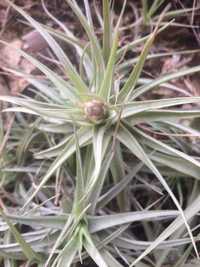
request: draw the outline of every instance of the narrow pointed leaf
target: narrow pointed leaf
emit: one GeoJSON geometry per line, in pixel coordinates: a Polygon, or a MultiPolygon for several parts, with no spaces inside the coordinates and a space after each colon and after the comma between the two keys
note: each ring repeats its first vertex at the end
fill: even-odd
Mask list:
{"type": "Polygon", "coordinates": [[[36,253],[24,239],[17,229],[10,221],[1,209],[0,212],[1,215],[8,225],[17,242],[18,242],[22,249],[26,257],[30,260],[34,260],[41,261],[42,259],[40,255],[36,253]]]}
{"type": "Polygon", "coordinates": [[[76,132],[76,128],[74,126],[74,133],[76,148],[76,185],[74,194],[75,198],[73,204],[74,207],[73,207],[75,214],[80,214],[84,207],[83,196],[84,198],[84,184],[85,184],[84,180],[83,171],[81,154],[80,149],[78,136],[76,132]]]}
{"type": "MultiPolygon", "coordinates": [[[[74,144],[74,140],[72,139],[66,146],[64,149],[56,159],[51,165],[45,176],[42,179],[40,183],[37,187],[37,188],[34,192],[29,198],[25,204],[24,207],[28,205],[28,204],[37,194],[41,189],[44,184],[48,181],[53,174],[68,158],[74,153],[76,149],[76,145],[74,144]]],[[[90,132],[92,131],[88,130],[85,135],[83,139],[81,140],[80,145],[82,145],[89,141],[91,138],[92,133],[90,132]]]]}
{"type": "Polygon", "coordinates": [[[149,83],[138,88],[133,92],[132,96],[132,100],[135,99],[145,93],[152,89],[157,87],[160,85],[170,81],[174,79],[178,79],[179,78],[187,75],[191,75],[197,72],[200,72],[200,65],[192,67],[177,71],[177,72],[164,75],[156,79],[149,83]]]}
{"type": "Polygon", "coordinates": [[[80,21],[87,34],[92,46],[93,54],[97,66],[98,66],[100,74],[101,79],[103,78],[102,76],[104,71],[105,65],[104,67],[104,62],[101,49],[98,41],[96,36],[92,30],[91,29],[90,25],[77,4],[77,2],[73,0],[66,0],[66,1],[76,15],[77,17],[80,21]]]}
{"type": "Polygon", "coordinates": [[[193,170],[195,170],[199,169],[200,172],[200,162],[199,161],[183,152],[176,149],[150,136],[146,134],[142,131],[138,129],[134,128],[134,131],[140,135],[141,137],[145,139],[147,145],[154,149],[164,153],[172,154],[174,156],[179,158],[183,161],[185,161],[187,167],[189,163],[190,164],[190,168],[196,168],[193,170]]]}
{"type": "Polygon", "coordinates": [[[126,101],[129,100],[131,98],[133,90],[134,90],[142,71],[144,65],[146,60],[146,58],[149,52],[149,50],[153,43],[155,38],[156,34],[157,31],[154,31],[149,38],[145,44],[145,45],[138,61],[124,85],[121,90],[118,97],[118,102],[122,103],[125,99],[126,101]]]}
{"type": "MultiPolygon", "coordinates": [[[[181,97],[179,98],[175,98],[165,99],[155,100],[135,101],[125,104],[124,104],[122,113],[121,117],[124,118],[131,116],[140,112],[149,111],[153,111],[157,109],[173,107],[174,106],[186,104],[195,103],[200,103],[200,97],[181,97]]],[[[189,112],[186,110],[180,110],[180,112],[189,112]]],[[[174,111],[172,110],[171,110],[172,112],[174,111]]],[[[190,112],[192,112],[191,109],[190,112]]]]}
{"type": "Polygon", "coordinates": [[[109,267],[104,260],[102,256],[100,250],[99,252],[95,245],[91,237],[90,236],[90,235],[86,229],[82,230],[84,231],[84,238],[85,238],[84,242],[84,246],[86,250],[90,256],[99,267],[109,267]]]}
{"type": "MultiPolygon", "coordinates": [[[[116,32],[115,35],[113,42],[113,45],[110,54],[108,62],[104,76],[104,78],[101,85],[99,92],[99,96],[106,100],[107,101],[109,101],[110,96],[112,88],[113,82],[113,75],[116,59],[116,55],[118,44],[118,32],[116,32]]],[[[118,30],[117,28],[116,31],[118,30]]]]}
{"type": "MultiPolygon", "coordinates": [[[[62,91],[66,91],[66,95],[67,94],[69,99],[73,101],[77,101],[78,98],[77,93],[76,91],[72,91],[68,89],[68,83],[65,81],[53,71],[51,70],[43,64],[33,57],[25,52],[19,49],[15,48],[12,47],[12,45],[1,40],[0,39],[0,43],[4,44],[4,45],[8,46],[12,49],[14,49],[21,55],[30,62],[36,67],[43,73],[46,75],[46,76],[54,85],[60,92],[62,91]]],[[[19,74],[19,71],[18,73],[15,71],[16,74],[19,74]]],[[[80,87],[77,87],[77,92],[79,88],[80,87]]]]}
{"type": "Polygon", "coordinates": [[[84,93],[88,92],[88,88],[87,87],[81,78],[78,74],[70,61],[64,52],[58,44],[53,38],[42,26],[42,25],[29,16],[24,10],[15,5],[10,1],[6,0],[7,1],[8,1],[10,5],[29,21],[32,26],[38,31],[47,42],[48,44],[51,48],[62,64],[64,69],[69,77],[71,81],[74,85],[80,92],[84,93]]]}
{"type": "Polygon", "coordinates": [[[89,231],[90,233],[94,233],[102,230],[121,225],[138,221],[155,221],[172,219],[180,214],[179,212],[174,210],[169,210],[161,211],[155,210],[157,211],[144,211],[132,212],[122,213],[111,215],[95,216],[91,216],[89,219],[89,231]]]}
{"type": "MultiPolygon", "coordinates": [[[[179,215],[162,233],[159,237],[157,237],[153,243],[129,266],[131,267],[135,266],[135,264],[145,257],[147,255],[163,241],[167,239],[170,236],[182,226],[184,225],[184,222],[181,215],[179,215]]],[[[200,197],[198,196],[193,202],[193,203],[188,206],[188,207],[184,212],[187,221],[188,221],[200,211],[200,197]]]]}
{"type": "Polygon", "coordinates": [[[105,62],[107,63],[109,58],[111,45],[111,24],[110,11],[110,7],[109,0],[103,0],[103,24],[104,22],[103,29],[103,51],[105,62]]]}
{"type": "Polygon", "coordinates": [[[184,221],[190,237],[194,248],[197,255],[198,255],[197,249],[192,232],[185,217],[182,209],[177,199],[167,183],[164,178],[151,160],[135,137],[129,132],[129,130],[122,126],[121,126],[118,132],[118,137],[121,142],[128,148],[130,149],[132,153],[136,155],[142,162],[144,162],[155,175],[168,193],[179,211],[184,221]]]}
{"type": "Polygon", "coordinates": [[[63,250],[62,253],[62,255],[59,260],[57,264],[55,265],[58,267],[68,267],[72,266],[72,263],[78,251],[79,247],[79,243],[77,238],[75,236],[67,245],[63,250]]]}

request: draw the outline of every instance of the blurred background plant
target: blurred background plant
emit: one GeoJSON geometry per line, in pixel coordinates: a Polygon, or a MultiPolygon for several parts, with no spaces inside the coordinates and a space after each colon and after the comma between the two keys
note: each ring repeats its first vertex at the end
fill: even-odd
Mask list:
{"type": "Polygon", "coordinates": [[[198,214],[200,209],[199,184],[200,173],[198,128],[193,126],[200,116],[199,102],[200,96],[187,93],[180,84],[173,82],[200,72],[200,65],[188,65],[189,60],[181,62],[179,57],[197,55],[198,49],[156,52],[152,50],[155,39],[173,27],[178,27],[174,17],[192,13],[199,7],[175,10],[164,1],[154,1],[151,6],[144,0],[139,10],[134,8],[140,16],[135,23],[136,28],[140,27],[144,32],[148,30],[148,34],[135,38],[123,40],[132,23],[124,24],[128,1],[117,5],[107,0],[103,0],[99,6],[86,0],[79,6],[75,0],[66,0],[68,9],[70,7],[84,30],[80,39],[74,32],[50,13],[43,2],[44,11],[61,29],[56,29],[36,21],[21,8],[8,1],[7,5],[17,11],[40,34],[51,50],[49,57],[39,55],[42,60],[2,40],[1,44],[16,52],[40,71],[36,74],[25,72],[23,68],[5,66],[3,70],[26,81],[23,93],[19,96],[0,96],[1,100],[12,105],[3,108],[2,116],[8,114],[6,126],[1,123],[1,207],[0,235],[1,239],[0,252],[2,266],[81,266],[135,266],[139,267],[152,266],[194,266],[199,264],[198,256],[199,224],[198,214]],[[157,77],[148,65],[151,60],[166,58],[172,58],[157,77]],[[164,88],[168,93],[161,97],[158,92],[164,88]],[[63,47],[63,42],[67,44],[67,49],[63,47]],[[14,111],[15,117],[9,117],[14,111]],[[178,91],[178,95],[170,94],[178,91]]]}

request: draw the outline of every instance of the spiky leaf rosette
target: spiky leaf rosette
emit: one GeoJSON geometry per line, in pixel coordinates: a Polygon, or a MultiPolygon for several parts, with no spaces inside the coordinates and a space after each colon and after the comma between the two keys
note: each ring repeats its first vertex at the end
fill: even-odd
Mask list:
{"type": "MultiPolygon", "coordinates": [[[[77,17],[86,34],[88,41],[85,46],[69,29],[50,14],[54,21],[60,25],[63,32],[42,25],[13,3],[8,3],[17,11],[43,36],[55,56],[64,75],[60,76],[53,70],[22,50],[17,51],[44,74],[43,81],[32,75],[28,75],[19,70],[9,69],[10,72],[27,80],[34,93],[34,99],[26,96],[17,97],[1,96],[0,99],[14,104],[5,111],[16,112],[16,122],[13,127],[9,148],[11,152],[17,147],[17,165],[2,169],[7,173],[18,173],[17,177],[25,176],[26,182],[20,179],[16,186],[19,200],[16,205],[20,210],[11,215],[12,208],[5,208],[0,225],[2,240],[0,247],[0,254],[8,266],[12,266],[13,262],[27,258],[39,266],[47,266],[66,267],[88,259],[88,254],[99,267],[122,266],[119,260],[120,257],[132,266],[147,266],[137,264],[144,259],[150,262],[148,255],[155,248],[167,251],[170,247],[178,247],[192,243],[196,252],[195,239],[188,224],[200,210],[200,200],[196,183],[200,177],[200,163],[195,157],[183,150],[177,136],[183,134],[200,135],[197,131],[181,124],[180,119],[189,119],[200,116],[200,109],[184,110],[180,107],[185,104],[193,104],[198,108],[200,97],[185,97],[155,100],[140,100],[143,94],[161,85],[171,87],[171,80],[200,71],[200,65],[162,76],[154,80],[142,78],[142,71],[152,45],[157,34],[165,29],[166,25],[160,28],[158,24],[154,31],[147,36],[120,47],[118,40],[125,3],[116,25],[113,26],[113,13],[108,0],[103,0],[103,16],[97,11],[102,31],[102,38],[98,38],[95,31],[90,6],[87,0],[84,3],[86,16],[74,0],[66,1],[77,17]],[[166,191],[172,200],[175,210],[162,209],[162,201],[157,201],[149,206],[149,201],[141,207],[136,201],[134,206],[137,211],[133,211],[129,199],[132,198],[133,180],[136,176],[143,191],[161,195],[166,191]],[[189,205],[184,211],[170,186],[172,177],[185,177],[190,179],[193,194],[187,199],[189,205]],[[145,229],[148,238],[155,237],[155,232],[147,222],[151,221],[155,225],[166,226],[166,220],[173,220],[163,232],[161,227],[157,227],[155,241],[140,241],[135,238],[135,232],[128,226],[138,221],[145,229]],[[61,39],[72,46],[80,62],[80,66],[74,65],[58,44],[54,37],[61,39]],[[122,60],[124,54],[138,45],[144,43],[141,55],[128,62],[122,60]],[[188,232],[188,238],[183,238],[185,226],[188,232]],[[165,240],[173,235],[177,230],[176,239],[165,240]],[[150,177],[155,184],[148,183],[145,177],[150,177]],[[23,231],[25,225],[29,226],[28,234],[23,231]],[[166,137],[162,139],[156,138],[160,134],[166,137]],[[15,224],[23,226],[18,230],[15,224]],[[12,238],[11,234],[15,237],[16,243],[12,238]],[[158,208],[153,208],[156,203],[158,208]]],[[[150,55],[151,58],[165,55],[150,55]]]]}

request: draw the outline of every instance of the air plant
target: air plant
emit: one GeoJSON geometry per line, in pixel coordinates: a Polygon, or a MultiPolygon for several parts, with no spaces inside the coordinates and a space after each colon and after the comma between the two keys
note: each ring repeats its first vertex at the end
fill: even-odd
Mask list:
{"type": "MultiPolygon", "coordinates": [[[[153,32],[147,36],[124,45],[119,45],[121,25],[126,2],[117,21],[114,26],[113,11],[108,0],[102,0],[103,12],[97,16],[102,30],[102,38],[96,36],[90,5],[87,0],[84,1],[85,15],[75,0],[65,0],[78,18],[89,41],[85,45],[64,25],[50,14],[54,21],[61,27],[63,31],[55,30],[36,21],[23,10],[10,2],[8,3],[25,18],[44,38],[53,52],[62,71],[61,75],[22,50],[16,50],[43,73],[43,79],[25,73],[18,69],[8,69],[6,70],[27,80],[34,94],[33,98],[23,94],[19,97],[1,96],[0,100],[14,104],[4,111],[16,113],[16,122],[13,128],[13,140],[11,135],[11,150],[17,147],[17,166],[4,167],[2,171],[6,173],[23,174],[25,181],[18,181],[18,196],[20,200],[15,211],[9,206],[2,209],[0,226],[1,236],[0,254],[6,265],[11,266],[18,261],[28,259],[29,263],[38,266],[54,266],[58,267],[75,266],[88,260],[88,255],[99,267],[118,266],[147,266],[145,262],[151,265],[152,261],[148,254],[155,253],[156,249],[163,250],[166,255],[170,247],[184,247],[188,244],[192,244],[195,251],[198,254],[195,242],[199,236],[193,236],[190,224],[194,217],[200,210],[200,200],[197,182],[200,177],[200,161],[182,149],[177,136],[183,133],[199,135],[199,133],[188,126],[181,124],[180,119],[192,119],[200,117],[199,101],[200,97],[184,97],[154,100],[142,100],[143,94],[162,85],[169,87],[171,80],[199,72],[200,66],[185,68],[174,73],[170,73],[154,79],[144,79],[142,71],[156,36],[168,26],[170,22],[160,28],[159,21],[153,32]],[[156,178],[160,185],[149,185],[151,190],[162,195],[164,191],[173,201],[174,209],[163,209],[161,204],[147,206],[134,211],[130,204],[131,192],[131,183],[139,173],[144,181],[147,174],[154,182],[156,178]],[[172,177],[187,177],[193,187],[192,195],[187,198],[188,205],[185,211],[170,186],[172,177]],[[157,227],[155,239],[148,242],[137,240],[134,231],[130,227],[133,222],[138,222],[147,230],[149,221],[166,228],[157,227]],[[80,65],[73,64],[56,40],[60,39],[71,46],[80,65]],[[130,50],[144,43],[141,54],[124,67],[124,55],[130,50]],[[186,104],[194,104],[195,109],[187,110],[179,108],[186,104]],[[159,133],[168,137],[162,139],[156,138],[159,133]],[[59,194],[56,204],[52,201],[59,194]],[[24,229],[25,225],[29,226],[27,233],[24,229]],[[167,239],[177,234],[176,239],[167,239]],[[166,226],[168,220],[173,221],[166,226]]],[[[157,266],[163,262],[158,260],[157,266]]],[[[10,45],[2,41],[6,45],[10,45]]]]}

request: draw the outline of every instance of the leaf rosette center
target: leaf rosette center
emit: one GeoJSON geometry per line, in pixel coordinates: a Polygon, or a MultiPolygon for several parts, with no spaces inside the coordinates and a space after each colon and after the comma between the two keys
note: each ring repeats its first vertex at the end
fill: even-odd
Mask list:
{"type": "Polygon", "coordinates": [[[84,113],[87,119],[95,123],[99,123],[101,122],[108,117],[108,109],[107,105],[103,102],[99,100],[93,99],[89,101],[84,103],[84,113]]]}

